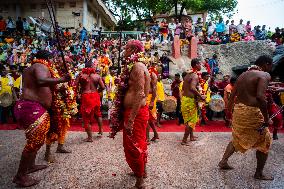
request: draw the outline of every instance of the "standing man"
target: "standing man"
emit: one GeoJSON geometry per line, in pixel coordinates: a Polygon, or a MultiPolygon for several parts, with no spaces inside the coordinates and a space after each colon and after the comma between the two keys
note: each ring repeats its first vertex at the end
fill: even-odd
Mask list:
{"type": "Polygon", "coordinates": [[[115,94],[115,81],[114,83],[115,79],[115,74],[113,69],[111,67],[108,71],[108,73],[105,78],[105,82],[107,98],[108,100],[108,120],[110,120],[110,111],[114,100],[115,94]]]}
{"type": "Polygon", "coordinates": [[[94,122],[94,117],[95,117],[98,123],[99,129],[99,133],[97,134],[101,137],[103,135],[102,122],[102,115],[100,109],[101,104],[99,91],[105,90],[105,86],[102,80],[102,79],[96,72],[91,61],[88,61],[82,71],[78,78],[77,83],[79,83],[81,87],[81,93],[82,91],[81,100],[81,111],[83,122],[84,127],[88,137],[83,141],[88,142],[93,142],[92,134],[92,130],[91,127],[94,122]]]}
{"type": "Polygon", "coordinates": [[[243,23],[243,21],[241,18],[239,25],[237,25],[237,30],[239,34],[240,34],[243,39],[244,35],[245,37],[246,27],[243,23]]]}
{"type": "Polygon", "coordinates": [[[201,64],[199,60],[194,58],[191,62],[191,66],[194,71],[189,72],[185,77],[184,79],[182,96],[181,103],[181,110],[185,125],[185,131],[183,139],[181,144],[184,145],[188,146],[189,145],[187,141],[188,137],[189,135],[190,137],[190,141],[195,141],[198,139],[193,134],[196,124],[198,121],[198,98],[203,100],[207,97],[202,95],[201,94],[198,89],[199,83],[199,78],[196,72],[201,70],[201,64]]]}
{"type": "Polygon", "coordinates": [[[176,74],[175,75],[175,79],[171,86],[172,94],[176,99],[177,100],[176,115],[178,119],[178,125],[179,125],[183,124],[181,112],[181,105],[180,90],[179,90],[181,82],[183,82],[180,79],[180,74],[178,73],[176,74]]]}
{"type": "Polygon", "coordinates": [[[35,161],[37,152],[45,142],[46,136],[50,128],[50,118],[48,110],[51,106],[52,102],[52,92],[50,87],[60,83],[66,82],[70,80],[70,76],[69,75],[62,78],[51,78],[51,69],[50,71],[51,63],[47,61],[49,60],[50,56],[49,52],[45,51],[39,51],[36,55],[37,60],[34,60],[33,65],[25,70],[23,77],[23,91],[22,98],[16,103],[14,111],[16,117],[19,124],[25,131],[27,143],[23,150],[19,167],[18,171],[13,181],[16,184],[21,187],[27,187],[35,185],[40,182],[26,175],[48,167],[45,165],[35,165],[35,161]]]}
{"type": "Polygon", "coordinates": [[[52,75],[56,78],[60,77],[68,71],[72,79],[70,82],[56,85],[53,89],[53,102],[50,109],[50,122],[51,128],[47,136],[46,141],[46,145],[45,160],[50,163],[54,163],[54,157],[51,153],[51,146],[53,142],[58,142],[56,153],[71,153],[71,151],[65,149],[64,145],[68,130],[70,127],[70,118],[78,113],[78,109],[77,111],[77,106],[75,94],[73,87],[74,82],[75,78],[73,78],[69,62],[66,63],[67,71],[64,67],[63,60],[56,55],[55,56],[54,60],[56,64],[53,69],[52,75]]]}
{"type": "Polygon", "coordinates": [[[147,99],[147,104],[149,107],[149,117],[147,131],[147,143],[150,144],[149,137],[150,128],[152,128],[152,129],[154,133],[154,137],[150,140],[154,142],[158,139],[159,139],[158,133],[156,129],[157,113],[156,103],[157,101],[157,78],[158,72],[154,65],[153,67],[152,67],[149,68],[150,78],[151,76],[150,90],[147,99]]]}
{"type": "Polygon", "coordinates": [[[228,145],[222,159],[219,163],[219,167],[222,169],[234,169],[228,165],[228,159],[237,151],[244,153],[251,148],[256,148],[256,154],[257,164],[256,171],[254,175],[254,179],[267,180],[273,180],[273,177],[268,177],[262,174],[268,155],[269,149],[271,145],[272,141],[268,127],[269,123],[271,123],[268,112],[266,97],[265,93],[268,87],[271,78],[268,72],[272,70],[272,58],[265,56],[260,56],[256,61],[254,66],[253,66],[246,72],[239,76],[231,95],[228,105],[228,111],[231,113],[234,105],[232,125],[232,140],[228,145]]]}
{"type": "Polygon", "coordinates": [[[157,84],[157,100],[156,104],[157,108],[157,126],[160,127],[161,127],[160,124],[161,118],[163,111],[163,102],[165,99],[165,93],[164,86],[162,80],[162,76],[163,75],[159,74],[157,84]]]}
{"type": "Polygon", "coordinates": [[[149,93],[151,80],[150,75],[143,61],[144,58],[140,58],[140,53],[144,51],[143,44],[137,40],[130,40],[125,47],[125,53],[126,65],[121,75],[117,93],[116,94],[115,106],[112,112],[111,118],[112,132],[110,137],[114,137],[119,130],[123,129],[123,143],[126,160],[136,177],[136,181],[135,188],[145,188],[144,181],[144,177],[146,177],[147,148],[146,133],[147,124],[149,117],[149,109],[146,103],[146,99],[149,93]]]}
{"type": "Polygon", "coordinates": [[[224,95],[225,109],[224,111],[225,115],[224,117],[225,121],[225,126],[230,127],[231,123],[231,118],[230,114],[227,109],[229,100],[234,86],[236,81],[236,79],[237,78],[233,77],[230,79],[230,83],[224,88],[224,95]]]}

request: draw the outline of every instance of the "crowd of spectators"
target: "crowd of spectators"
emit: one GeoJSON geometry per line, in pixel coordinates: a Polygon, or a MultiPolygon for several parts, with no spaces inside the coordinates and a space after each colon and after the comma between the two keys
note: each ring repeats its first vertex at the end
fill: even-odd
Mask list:
{"type": "Polygon", "coordinates": [[[194,36],[198,38],[199,43],[203,44],[224,44],[232,42],[244,41],[263,40],[270,39],[278,45],[283,44],[284,40],[284,28],[275,28],[275,32],[272,32],[271,29],[266,27],[266,25],[261,26],[259,25],[252,27],[249,20],[245,25],[243,20],[241,19],[237,25],[234,20],[223,22],[225,21],[221,18],[216,22],[211,21],[203,23],[200,17],[194,24],[192,19],[189,17],[181,22],[177,19],[172,19],[168,23],[165,19],[160,22],[156,21],[154,25],[148,28],[148,29],[144,36],[150,38],[154,44],[162,43],[164,42],[173,41],[175,35],[179,35],[181,40],[186,43],[184,40],[188,39],[188,37],[194,36]]]}
{"type": "MultiPolygon", "coordinates": [[[[200,43],[207,43],[212,44],[223,43],[228,42],[232,42],[239,40],[270,39],[278,44],[283,43],[284,30],[278,30],[273,34],[258,26],[252,31],[249,21],[246,26],[241,23],[235,27],[233,20],[229,26],[229,21],[224,24],[222,18],[216,25],[211,22],[204,25],[200,18],[194,25],[189,18],[181,23],[177,20],[172,19],[170,23],[164,21],[160,23],[158,22],[145,33],[142,35],[140,40],[144,42],[146,52],[144,57],[148,59],[148,62],[156,67],[162,79],[168,78],[169,74],[169,61],[165,55],[160,57],[155,48],[155,44],[159,44],[167,41],[172,42],[175,35],[179,36],[185,45],[187,39],[193,36],[198,37],[200,43]],[[252,35],[247,35],[250,31],[252,35]]],[[[54,56],[53,62],[60,61],[60,53],[58,49],[56,38],[49,33],[42,34],[41,28],[34,24],[29,22],[24,18],[19,18],[16,22],[9,17],[7,20],[0,16],[0,96],[4,93],[8,93],[12,94],[12,88],[14,88],[18,97],[21,93],[22,83],[22,74],[24,69],[30,66],[34,55],[40,50],[49,50],[54,56]]],[[[106,85],[106,90],[101,93],[103,105],[108,103],[109,98],[114,99],[115,79],[118,76],[120,67],[119,58],[123,58],[123,52],[124,46],[129,39],[122,39],[122,47],[120,50],[120,42],[118,38],[111,38],[100,35],[100,29],[96,27],[92,32],[88,32],[80,23],[78,27],[73,34],[67,29],[58,28],[60,41],[59,42],[62,47],[65,58],[68,63],[75,79],[84,67],[86,62],[92,61],[101,77],[103,78],[106,85]]],[[[204,65],[208,74],[219,74],[217,56],[215,55],[205,60],[204,65]]],[[[222,82],[218,82],[212,77],[210,87],[212,92],[217,92],[224,89],[224,82],[229,83],[227,75],[222,82]]],[[[4,107],[0,107],[0,123],[6,123],[9,116],[12,116],[12,106],[4,107]]],[[[106,114],[108,107],[102,106],[106,108],[106,114]]]]}

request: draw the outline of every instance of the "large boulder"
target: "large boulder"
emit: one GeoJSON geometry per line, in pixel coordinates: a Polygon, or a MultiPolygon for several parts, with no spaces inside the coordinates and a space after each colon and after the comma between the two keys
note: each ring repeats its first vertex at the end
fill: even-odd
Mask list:
{"type": "Polygon", "coordinates": [[[257,40],[259,41],[252,41],[246,42],[244,41],[226,44],[216,45],[199,45],[198,48],[199,58],[203,60],[206,58],[211,58],[214,53],[218,56],[218,60],[221,72],[224,74],[231,74],[232,72],[232,68],[236,66],[240,66],[247,65],[255,61],[259,56],[263,55],[267,55],[272,56],[275,49],[275,47],[269,40],[261,41],[257,40]]]}

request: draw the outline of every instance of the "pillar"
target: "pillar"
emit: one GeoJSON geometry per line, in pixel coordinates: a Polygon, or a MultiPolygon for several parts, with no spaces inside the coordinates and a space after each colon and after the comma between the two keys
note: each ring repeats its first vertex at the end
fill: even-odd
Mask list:
{"type": "Polygon", "coordinates": [[[86,29],[87,25],[87,21],[88,7],[87,8],[88,4],[87,6],[87,0],[83,0],[83,18],[82,23],[83,27],[85,27],[86,29]]]}
{"type": "Polygon", "coordinates": [[[197,58],[197,51],[198,41],[196,37],[192,37],[190,42],[189,47],[188,57],[191,59],[197,58]]]}
{"type": "Polygon", "coordinates": [[[15,17],[16,21],[20,15],[21,17],[21,6],[18,2],[16,5],[16,19],[15,17]]]}

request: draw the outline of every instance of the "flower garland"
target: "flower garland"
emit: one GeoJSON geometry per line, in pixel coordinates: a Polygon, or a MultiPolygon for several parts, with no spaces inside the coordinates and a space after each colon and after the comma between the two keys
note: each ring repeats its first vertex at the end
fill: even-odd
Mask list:
{"type": "Polygon", "coordinates": [[[119,78],[119,83],[116,89],[115,97],[114,102],[113,109],[112,107],[110,118],[110,128],[111,126],[110,138],[114,138],[117,133],[118,132],[123,129],[124,125],[124,121],[123,117],[124,107],[123,103],[124,101],[124,97],[129,87],[128,83],[133,66],[138,62],[145,63],[144,53],[136,53],[138,54],[134,54],[127,59],[125,65],[119,78]]]}
{"type": "MultiPolygon", "coordinates": [[[[51,141],[55,141],[56,140],[58,136],[57,135],[60,131],[63,126],[66,126],[64,120],[68,119],[66,118],[71,118],[71,116],[76,114],[78,112],[75,94],[76,96],[74,88],[76,87],[72,85],[72,82],[68,83],[62,83],[58,84],[53,88],[52,93],[52,103],[51,107],[52,113],[52,126],[54,123],[58,127],[50,129],[52,130],[49,135],[51,141]]],[[[39,63],[44,65],[47,66],[50,72],[52,78],[60,78],[60,75],[56,66],[56,65],[46,60],[40,59],[37,59],[33,60],[33,64],[35,63],[39,63]]],[[[71,74],[69,70],[71,69],[68,69],[69,74],[71,75],[71,74]]]]}
{"type": "Polygon", "coordinates": [[[253,65],[249,67],[247,71],[258,70],[259,71],[263,71],[260,67],[256,65],[253,65]]]}

